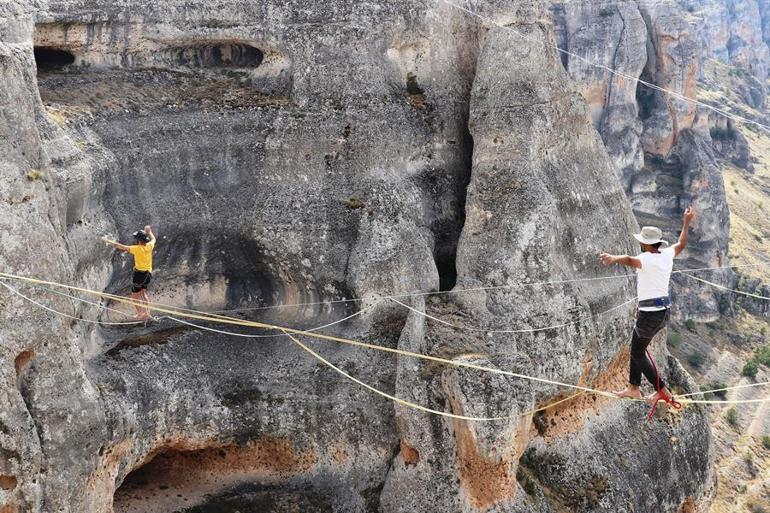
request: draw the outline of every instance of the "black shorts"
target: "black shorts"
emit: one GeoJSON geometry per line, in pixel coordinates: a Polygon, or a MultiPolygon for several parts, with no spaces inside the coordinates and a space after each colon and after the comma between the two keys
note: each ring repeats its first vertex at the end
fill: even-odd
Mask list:
{"type": "Polygon", "coordinates": [[[132,292],[137,293],[142,290],[146,289],[152,278],[151,272],[147,271],[140,271],[135,269],[134,271],[132,283],[132,292]]]}

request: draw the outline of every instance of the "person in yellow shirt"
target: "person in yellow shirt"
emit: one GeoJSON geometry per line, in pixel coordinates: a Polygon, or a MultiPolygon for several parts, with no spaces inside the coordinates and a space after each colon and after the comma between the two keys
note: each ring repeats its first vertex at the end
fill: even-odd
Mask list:
{"type": "MultiPolygon", "coordinates": [[[[115,247],[117,250],[130,253],[134,258],[134,269],[132,281],[131,299],[146,305],[150,302],[147,293],[147,289],[152,277],[152,257],[156,239],[154,234],[150,225],[146,225],[144,229],[134,232],[133,236],[137,243],[134,245],[124,245],[104,237],[102,239],[106,244],[115,247]]],[[[137,320],[145,320],[150,318],[150,311],[147,306],[142,307],[135,303],[137,320]]]]}

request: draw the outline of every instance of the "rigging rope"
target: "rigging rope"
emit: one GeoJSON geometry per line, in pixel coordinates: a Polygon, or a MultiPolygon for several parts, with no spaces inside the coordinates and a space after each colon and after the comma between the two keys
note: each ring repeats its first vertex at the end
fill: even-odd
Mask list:
{"type": "Polygon", "coordinates": [[[512,329],[487,329],[458,325],[448,322],[424,312],[395,299],[390,300],[409,310],[418,314],[426,318],[455,329],[467,331],[482,332],[490,334],[500,333],[503,334],[526,333],[532,333],[557,329],[579,323],[590,318],[601,316],[635,302],[637,298],[632,299],[599,313],[570,321],[560,324],[536,328],[512,329]]]}
{"type": "MultiPolygon", "coordinates": [[[[171,316],[167,316],[170,320],[193,327],[197,329],[245,338],[272,338],[286,336],[288,336],[284,333],[265,335],[255,335],[230,332],[204,326],[179,319],[171,316]]],[[[328,328],[335,325],[339,324],[361,315],[375,306],[371,305],[343,318],[321,326],[319,326],[305,330],[307,332],[313,332],[328,328]]]]}
{"type": "Polygon", "coordinates": [[[83,322],[96,324],[117,325],[134,325],[142,323],[144,321],[116,322],[102,322],[73,316],[66,313],[55,310],[21,293],[4,282],[0,282],[6,289],[41,308],[45,310],[63,317],[83,322]]]}
{"type": "MultiPolygon", "coordinates": [[[[277,329],[287,334],[303,335],[322,340],[332,341],[421,359],[458,367],[469,368],[553,385],[566,387],[601,396],[617,399],[615,394],[582,386],[565,383],[484,366],[386,347],[348,339],[250,321],[246,321],[220,316],[208,316],[203,312],[192,314],[157,307],[152,303],[148,303],[149,307],[158,311],[184,317],[236,325],[264,328],[277,329]]],[[[130,299],[79,287],[72,286],[5,273],[0,273],[0,277],[7,279],[13,279],[28,283],[46,284],[108,298],[127,304],[141,304],[130,299]]],[[[770,401],[770,396],[762,399],[754,399],[723,401],[697,400],[682,398],[681,402],[693,404],[739,404],[762,403],[770,401]]],[[[733,387],[727,387],[718,390],[727,390],[745,388],[745,384],[733,387]]],[[[547,405],[535,411],[546,409],[553,405],[547,405]]],[[[707,390],[699,392],[702,394],[710,392],[707,390]]],[[[567,400],[563,398],[560,402],[567,400]]],[[[759,386],[755,384],[750,386],[759,386]]]]}
{"type": "Polygon", "coordinates": [[[691,275],[685,275],[690,278],[717,288],[734,293],[741,295],[755,298],[763,300],[770,300],[770,297],[760,295],[734,289],[729,288],[725,286],[691,275]]]}

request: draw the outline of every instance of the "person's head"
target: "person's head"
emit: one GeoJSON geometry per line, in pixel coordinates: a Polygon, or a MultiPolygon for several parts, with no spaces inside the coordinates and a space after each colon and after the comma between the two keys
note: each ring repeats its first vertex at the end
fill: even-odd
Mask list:
{"type": "Polygon", "coordinates": [[[662,239],[662,232],[658,227],[644,226],[639,234],[634,234],[634,237],[640,244],[642,252],[658,252],[662,246],[668,246],[668,242],[662,239]]]}
{"type": "Polygon", "coordinates": [[[641,251],[644,252],[651,252],[655,253],[660,251],[659,250],[663,243],[661,242],[657,242],[659,243],[652,244],[648,244],[640,243],[641,251]]]}
{"type": "Polygon", "coordinates": [[[149,242],[150,240],[149,236],[147,234],[144,230],[137,230],[137,231],[133,233],[133,236],[136,241],[141,245],[143,245],[149,242]]]}

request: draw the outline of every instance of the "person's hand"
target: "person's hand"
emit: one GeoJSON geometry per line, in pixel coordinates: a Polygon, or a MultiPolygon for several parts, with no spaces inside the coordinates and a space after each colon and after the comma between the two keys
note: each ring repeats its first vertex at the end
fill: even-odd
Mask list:
{"type": "Polygon", "coordinates": [[[144,227],[144,231],[147,233],[151,232],[152,228],[151,229],[151,224],[150,226],[149,224],[144,227]]]}
{"type": "Polygon", "coordinates": [[[616,256],[603,252],[601,253],[600,253],[599,257],[603,265],[608,266],[614,264],[616,261],[616,256]]]}
{"type": "Polygon", "coordinates": [[[684,214],[684,222],[688,224],[693,220],[695,216],[695,212],[693,208],[690,206],[688,206],[685,211],[684,214]]]}
{"type": "Polygon", "coordinates": [[[101,237],[101,240],[108,246],[110,245],[110,241],[109,239],[106,235],[101,237]]]}

